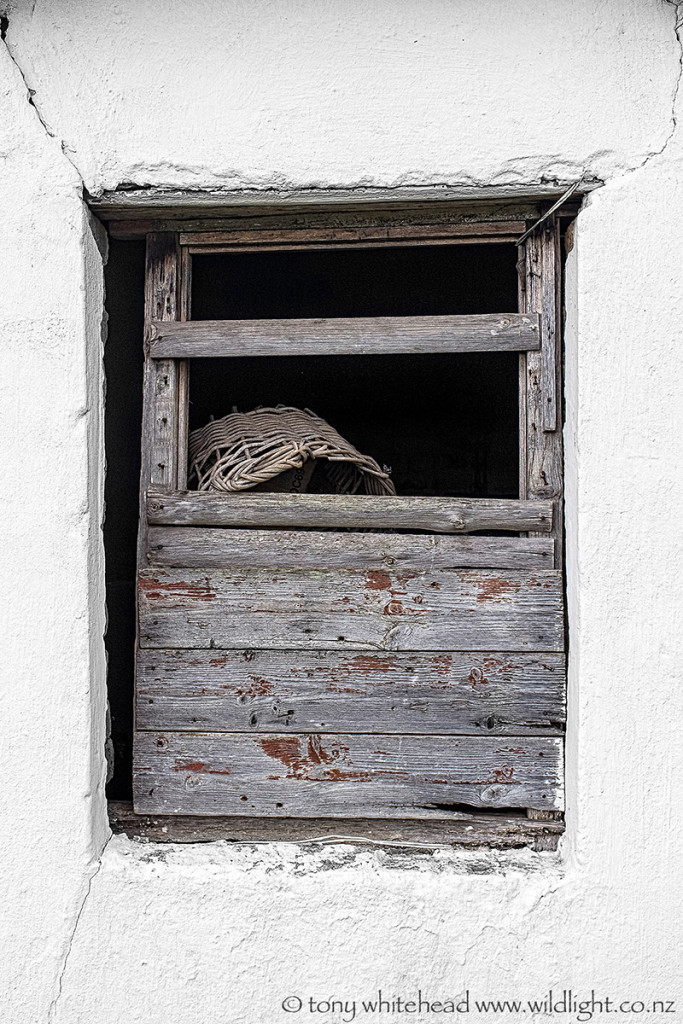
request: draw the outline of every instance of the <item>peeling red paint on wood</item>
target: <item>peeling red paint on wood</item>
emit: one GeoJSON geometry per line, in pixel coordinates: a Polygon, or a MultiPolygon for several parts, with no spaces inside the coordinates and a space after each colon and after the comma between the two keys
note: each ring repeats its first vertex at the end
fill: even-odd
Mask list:
{"type": "Polygon", "coordinates": [[[259,740],[262,749],[269,757],[279,760],[290,770],[295,770],[301,759],[301,745],[299,737],[295,736],[283,736],[281,737],[273,737],[263,738],[259,740]]]}
{"type": "Polygon", "coordinates": [[[249,651],[226,652],[217,658],[212,652],[141,650],[137,659],[138,729],[160,729],[303,733],[372,732],[417,733],[421,732],[514,735],[539,733],[560,734],[565,717],[564,688],[564,665],[562,656],[478,654],[472,652],[360,653],[353,656],[336,651],[249,651]]]}
{"type": "Polygon", "coordinates": [[[389,673],[395,666],[396,662],[394,658],[362,654],[364,655],[358,655],[349,661],[342,664],[338,667],[338,671],[345,671],[351,673],[358,673],[363,674],[371,672],[389,673]]]}
{"type": "Polygon", "coordinates": [[[561,651],[563,643],[561,575],[553,571],[437,570],[433,572],[392,574],[379,570],[370,575],[362,570],[283,570],[275,586],[269,573],[261,570],[245,571],[216,570],[208,574],[193,570],[142,571],[139,602],[141,647],[189,648],[332,649],[436,650],[443,649],[519,651],[561,651]]]}
{"type": "MultiPolygon", "coordinates": [[[[482,659],[479,665],[474,665],[469,673],[468,678],[472,685],[473,689],[479,686],[485,686],[489,684],[493,675],[500,679],[509,680],[513,678],[516,665],[511,660],[492,657],[482,659]]],[[[549,669],[545,665],[544,669],[549,669]]]]}
{"type": "Polygon", "coordinates": [[[248,735],[242,734],[166,733],[164,747],[157,747],[153,734],[136,734],[136,806],[143,812],[152,804],[167,812],[182,813],[195,801],[195,813],[274,813],[287,818],[324,812],[331,816],[408,817],[437,817],[449,813],[445,803],[487,807],[531,807],[540,810],[556,810],[561,804],[562,740],[535,736],[508,746],[486,736],[385,735],[381,738],[352,734],[248,735]]]}
{"type": "Polygon", "coordinates": [[[250,697],[270,695],[274,693],[275,685],[266,679],[252,674],[250,677],[254,684],[247,689],[237,689],[238,696],[245,694],[250,697]]]}
{"type": "MultiPolygon", "coordinates": [[[[306,738],[295,736],[288,736],[260,738],[258,742],[266,755],[283,763],[287,770],[284,778],[326,781],[367,781],[370,777],[367,772],[355,770],[348,762],[349,747],[337,742],[332,748],[326,749],[319,735],[310,735],[306,738]],[[306,742],[305,751],[303,746],[304,738],[306,742]]],[[[280,776],[270,776],[276,779],[280,776]]]]}
{"type": "Polygon", "coordinates": [[[180,602],[189,601],[209,602],[216,600],[216,595],[208,583],[204,584],[166,581],[162,578],[145,577],[142,573],[139,578],[139,590],[151,601],[167,601],[170,594],[180,602]]]}
{"type": "Polygon", "coordinates": [[[178,772],[189,772],[197,774],[218,775],[227,776],[231,774],[231,770],[227,768],[217,769],[208,767],[204,762],[196,761],[197,762],[182,763],[178,764],[173,767],[173,771],[178,772]]]}
{"type": "Polygon", "coordinates": [[[391,588],[391,580],[389,575],[385,572],[378,570],[372,570],[367,573],[367,580],[366,587],[370,590],[387,590],[391,588]]]}
{"type": "Polygon", "coordinates": [[[518,593],[521,585],[518,581],[507,579],[500,577],[492,577],[478,582],[479,590],[477,597],[477,602],[492,601],[503,601],[513,594],[518,593]]]}
{"type": "Polygon", "coordinates": [[[481,685],[487,685],[490,681],[479,666],[474,666],[467,677],[472,684],[473,689],[481,685]]]}

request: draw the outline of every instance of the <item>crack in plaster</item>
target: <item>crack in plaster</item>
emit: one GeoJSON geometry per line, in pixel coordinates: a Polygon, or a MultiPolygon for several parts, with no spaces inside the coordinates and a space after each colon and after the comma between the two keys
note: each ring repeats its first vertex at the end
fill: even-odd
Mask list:
{"type": "Polygon", "coordinates": [[[664,142],[660,148],[649,153],[641,163],[633,170],[640,170],[647,166],[651,160],[663,154],[673,139],[678,129],[677,106],[678,97],[683,79],[683,15],[681,11],[683,4],[683,0],[665,0],[663,2],[674,9],[674,31],[679,49],[679,67],[672,95],[671,108],[671,128],[664,142]]]}
{"type": "Polygon", "coordinates": [[[63,982],[76,935],[82,916],[91,893],[93,883],[102,868],[104,856],[109,844],[114,837],[111,832],[88,878],[85,893],[75,916],[74,922],[66,942],[66,947],[57,979],[57,991],[48,1008],[47,1024],[53,1024],[63,989],[63,982]]]}
{"type": "Polygon", "coordinates": [[[78,176],[79,181],[83,189],[83,177],[80,171],[67,151],[66,145],[63,139],[59,139],[48,123],[34,99],[37,91],[30,87],[25,73],[15,56],[7,38],[9,27],[9,16],[3,12],[0,16],[0,38],[13,65],[16,69],[26,90],[27,100],[33,109],[39,122],[47,136],[59,143],[62,154],[72,167],[78,176]]]}
{"type": "MultiPolygon", "coordinates": [[[[354,184],[334,185],[317,184],[297,185],[284,183],[240,186],[224,189],[201,187],[182,191],[184,198],[193,193],[199,196],[208,194],[217,195],[224,192],[226,196],[284,194],[291,192],[302,195],[309,193],[316,195],[342,193],[348,194],[370,192],[380,187],[382,192],[421,190],[450,191],[466,188],[475,191],[492,186],[493,179],[482,180],[468,175],[457,180],[421,182],[406,180],[407,174],[403,180],[378,186],[370,181],[358,181],[354,184]]],[[[156,197],[178,195],[178,188],[126,179],[109,189],[101,187],[91,192],[86,188],[83,175],[69,152],[66,142],[53,131],[35,100],[36,91],[29,86],[26,75],[8,43],[9,17],[6,10],[0,16],[0,37],[25,86],[28,100],[46,134],[59,142],[62,153],[78,175],[85,199],[99,201],[108,196],[116,196],[127,193],[134,197],[136,192],[152,192],[156,197]]],[[[675,135],[678,127],[676,108],[683,75],[683,16],[681,12],[683,0],[662,0],[675,11],[674,30],[679,49],[679,67],[672,95],[671,128],[660,148],[650,151],[641,162],[626,172],[631,173],[644,167],[654,158],[663,154],[675,135]]],[[[502,190],[532,189],[547,186],[564,189],[576,179],[560,179],[556,175],[540,174],[537,180],[498,181],[496,186],[502,190]]],[[[584,168],[582,181],[588,190],[604,186],[606,182],[604,178],[588,173],[584,168]]],[[[31,14],[36,6],[33,0],[31,14]]]]}

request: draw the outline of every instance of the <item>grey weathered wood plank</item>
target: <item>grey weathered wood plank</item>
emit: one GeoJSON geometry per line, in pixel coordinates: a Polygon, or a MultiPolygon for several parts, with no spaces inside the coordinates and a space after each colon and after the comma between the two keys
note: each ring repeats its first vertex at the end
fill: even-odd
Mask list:
{"type": "MultiPolygon", "coordinates": [[[[527,447],[527,360],[529,355],[525,352],[520,352],[518,359],[518,435],[519,457],[518,463],[519,481],[519,499],[527,499],[528,486],[527,447]]],[[[527,246],[523,244],[517,247],[518,297],[518,308],[522,311],[526,310],[526,295],[528,283],[527,276],[527,246]]]]}
{"type": "Polygon", "coordinates": [[[551,502],[492,499],[464,499],[433,497],[258,493],[228,493],[212,491],[178,491],[170,493],[151,488],[147,500],[148,523],[155,525],[308,528],[337,528],[415,530],[442,533],[463,533],[485,530],[550,532],[554,509],[551,502]]]}
{"type": "MultiPolygon", "coordinates": [[[[96,201],[97,210],[109,217],[108,227],[113,237],[140,237],[151,231],[180,231],[182,244],[190,244],[197,232],[234,232],[259,245],[264,233],[294,230],[305,236],[307,232],[324,232],[320,240],[333,242],[338,238],[340,244],[359,238],[364,231],[376,229],[385,233],[401,233],[397,241],[415,243],[425,231],[445,232],[445,237],[462,229],[466,237],[480,226],[484,231],[481,239],[496,238],[486,228],[500,226],[505,236],[505,227],[517,237],[544,212],[546,206],[519,196],[503,201],[440,200],[402,197],[408,201],[397,206],[393,192],[391,203],[365,203],[360,207],[356,205],[357,196],[347,195],[351,208],[319,209],[313,212],[299,208],[258,207],[258,199],[239,209],[214,202],[209,209],[208,204],[179,202],[157,204],[153,215],[142,220],[139,209],[121,204],[119,192],[114,206],[106,201],[96,201]],[[352,232],[350,238],[336,232],[352,232]]],[[[563,210],[577,212],[580,202],[573,197],[565,203],[563,210]]],[[[559,195],[550,188],[546,196],[551,202],[559,195]]]]}
{"type": "MultiPolygon", "coordinates": [[[[173,360],[151,360],[148,353],[149,331],[147,327],[145,335],[145,362],[144,366],[140,492],[140,523],[138,541],[138,565],[144,564],[146,543],[145,495],[151,484],[163,489],[177,488],[177,368],[173,360]]],[[[177,312],[177,254],[176,237],[173,233],[148,234],[146,244],[145,299],[145,316],[147,325],[153,319],[162,322],[175,319],[177,312]]]]}
{"type": "Polygon", "coordinates": [[[193,251],[197,248],[220,251],[226,246],[237,249],[266,247],[285,248],[293,246],[304,248],[317,244],[330,245],[351,244],[355,248],[366,242],[388,243],[393,241],[405,245],[407,240],[414,244],[421,241],[430,244],[442,244],[452,239],[459,242],[467,238],[473,238],[480,242],[488,238],[497,242],[518,237],[525,228],[525,221],[507,221],[471,222],[463,224],[431,225],[370,225],[363,227],[334,227],[318,228],[308,227],[252,230],[236,229],[230,230],[184,231],[180,232],[180,245],[191,247],[193,251]]]}
{"type": "MultiPolygon", "coordinates": [[[[190,365],[188,360],[181,360],[177,362],[178,384],[178,419],[177,485],[180,490],[187,488],[188,470],[189,417],[190,365]]],[[[187,249],[183,246],[180,250],[179,271],[179,298],[178,307],[179,321],[190,321],[191,312],[192,260],[187,249]]]]}
{"type": "Polygon", "coordinates": [[[563,821],[527,819],[516,812],[508,814],[467,813],[463,811],[442,812],[449,817],[437,821],[377,819],[280,818],[152,814],[135,814],[132,802],[108,801],[110,826],[114,833],[158,843],[190,843],[223,841],[236,843],[265,842],[311,843],[316,840],[323,844],[333,842],[382,843],[396,847],[404,844],[408,849],[418,843],[427,847],[451,845],[470,847],[483,846],[506,849],[529,847],[535,850],[555,850],[565,827],[563,821]]]}
{"type": "MultiPolygon", "coordinates": [[[[527,355],[527,385],[526,389],[527,407],[527,498],[544,500],[557,498],[562,494],[561,463],[558,457],[558,445],[559,431],[544,431],[545,413],[547,404],[547,381],[541,352],[529,351],[527,355]]],[[[527,276],[526,301],[528,310],[542,312],[544,299],[548,295],[547,264],[544,249],[551,226],[554,233],[554,226],[550,225],[547,230],[543,229],[527,239],[527,276]]],[[[553,270],[552,285],[554,289],[555,278],[553,270]]]]}
{"type": "Polygon", "coordinates": [[[370,534],[366,533],[229,529],[205,527],[149,527],[148,561],[150,565],[203,568],[271,567],[328,568],[377,568],[384,567],[428,569],[461,567],[528,568],[552,567],[554,542],[550,537],[500,537],[403,534],[370,534]]]}
{"type": "Polygon", "coordinates": [[[545,358],[540,351],[528,351],[523,358],[526,373],[524,387],[520,389],[525,405],[524,413],[526,478],[522,496],[528,499],[541,501],[552,500],[555,504],[555,513],[552,531],[555,541],[555,566],[560,569],[563,559],[563,514],[561,498],[563,490],[562,430],[545,428],[547,411],[555,401],[557,410],[557,395],[561,393],[561,359],[556,356],[560,341],[557,322],[556,281],[556,226],[552,218],[525,242],[526,260],[525,305],[528,313],[540,313],[546,321],[546,335],[551,316],[555,318],[553,341],[554,351],[547,347],[545,358]]]}
{"type": "Polygon", "coordinates": [[[139,611],[141,647],[201,648],[358,649],[401,650],[559,651],[563,650],[563,609],[561,573],[551,570],[489,570],[461,569],[428,571],[273,569],[214,570],[150,568],[139,572],[139,611]]]}
{"type": "Polygon", "coordinates": [[[408,317],[374,317],[266,320],[239,320],[175,322],[155,321],[149,324],[151,357],[159,359],[245,356],[312,355],[452,352],[523,351],[538,349],[540,345],[539,316],[522,313],[460,316],[408,317]]]}
{"type": "Polygon", "coordinates": [[[551,221],[542,238],[541,255],[541,288],[542,292],[540,316],[541,328],[541,359],[543,411],[543,430],[553,432],[557,429],[557,385],[556,362],[558,358],[558,338],[556,280],[556,265],[560,255],[556,250],[556,223],[551,221]]]}
{"type": "Polygon", "coordinates": [[[134,753],[134,802],[137,812],[294,816],[427,818],[442,815],[444,805],[463,804],[473,808],[530,807],[543,810],[562,809],[562,740],[554,737],[476,737],[333,735],[289,735],[277,734],[137,732],[134,753]]]}
{"type": "Polygon", "coordinates": [[[248,651],[141,650],[137,665],[137,728],[146,730],[252,732],[285,732],[414,733],[493,735],[561,735],[566,715],[564,656],[550,653],[542,655],[462,652],[390,654],[326,651],[248,651]]]}
{"type": "MultiPolygon", "coordinates": [[[[177,381],[176,364],[171,360],[151,361],[147,358],[145,368],[145,402],[143,410],[143,426],[142,469],[146,487],[153,483],[167,488],[176,486],[177,428],[177,381]]],[[[177,256],[175,235],[170,234],[150,235],[147,240],[145,302],[146,324],[153,318],[159,323],[176,322],[177,308],[177,256]]],[[[146,346],[149,351],[150,331],[148,327],[146,334],[146,346]]]]}
{"type": "MultiPolygon", "coordinates": [[[[247,247],[239,242],[202,245],[188,245],[188,252],[192,255],[212,255],[218,253],[236,253],[266,251],[286,252],[343,250],[354,249],[398,248],[406,246],[406,241],[399,239],[387,239],[383,241],[369,240],[356,241],[350,244],[342,242],[287,242],[279,244],[271,243],[252,243],[247,247]]],[[[478,245],[490,243],[514,243],[518,237],[518,233],[491,235],[480,235],[469,233],[456,238],[437,238],[429,237],[417,238],[408,243],[412,247],[419,247],[439,245],[478,245]]]]}

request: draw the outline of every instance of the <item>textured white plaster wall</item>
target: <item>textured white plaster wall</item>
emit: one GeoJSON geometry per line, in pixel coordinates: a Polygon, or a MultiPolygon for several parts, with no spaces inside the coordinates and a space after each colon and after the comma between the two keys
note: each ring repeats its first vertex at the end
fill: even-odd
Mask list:
{"type": "Polygon", "coordinates": [[[340,1018],[279,1010],[285,995],[350,997],[386,991],[535,997],[551,986],[646,1000],[683,998],[680,974],[680,802],[683,618],[677,571],[681,556],[683,370],[681,366],[683,194],[681,56],[674,5],[660,0],[513,0],[261,2],[39,0],[9,4],[6,46],[0,49],[0,220],[2,365],[0,399],[3,674],[2,800],[12,842],[3,845],[6,992],[0,1005],[2,1024],[164,1024],[253,1023],[340,1018]],[[108,838],[103,796],[104,690],[102,551],[101,243],[81,200],[131,182],[157,190],[350,189],[409,186],[539,186],[585,173],[606,182],[585,201],[568,267],[567,377],[568,585],[571,624],[568,834],[559,855],[419,853],[328,847],[154,847],[108,838]]]}

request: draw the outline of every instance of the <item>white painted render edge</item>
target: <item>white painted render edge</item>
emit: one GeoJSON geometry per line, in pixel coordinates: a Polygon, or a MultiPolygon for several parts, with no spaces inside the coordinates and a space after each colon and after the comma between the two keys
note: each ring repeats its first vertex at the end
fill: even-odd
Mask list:
{"type": "Polygon", "coordinates": [[[247,206],[270,207],[306,206],[318,208],[326,206],[366,204],[463,201],[482,202],[501,200],[555,200],[569,187],[580,180],[575,196],[580,198],[605,184],[601,179],[578,176],[574,178],[549,182],[528,181],[492,186],[483,186],[453,183],[440,183],[410,186],[383,187],[361,186],[354,188],[305,188],[288,190],[275,188],[240,188],[220,190],[169,189],[150,186],[126,186],[86,196],[89,205],[96,214],[135,211],[140,218],[157,208],[178,208],[178,214],[186,207],[205,208],[209,214],[216,208],[247,206]]]}

